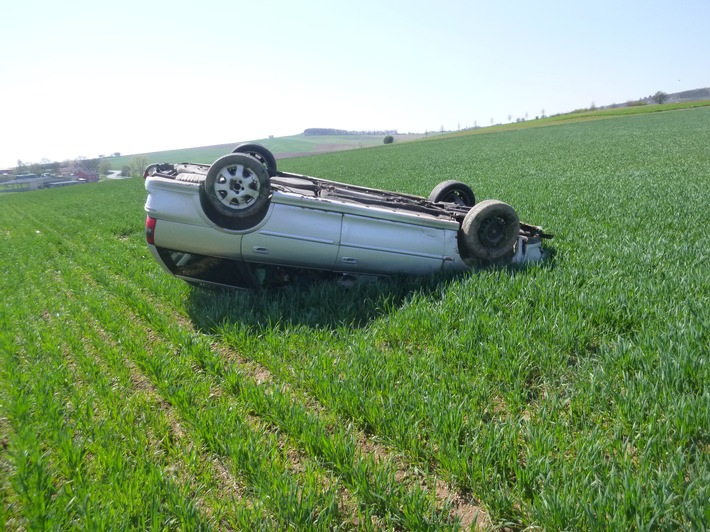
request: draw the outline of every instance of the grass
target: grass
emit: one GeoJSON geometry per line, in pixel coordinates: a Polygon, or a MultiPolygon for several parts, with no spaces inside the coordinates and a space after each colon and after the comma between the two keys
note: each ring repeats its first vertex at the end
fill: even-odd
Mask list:
{"type": "MultiPolygon", "coordinates": [[[[710,101],[694,101],[690,102],[615,108],[611,109],[583,110],[518,123],[502,124],[470,130],[441,134],[434,131],[427,135],[417,134],[394,135],[395,143],[401,143],[424,138],[437,139],[458,136],[468,137],[473,134],[489,134],[495,132],[559,125],[567,123],[651,113],[691,109],[710,106],[710,101]]],[[[306,136],[299,134],[290,136],[253,140],[265,146],[275,154],[278,159],[300,155],[313,155],[336,151],[382,146],[384,135],[352,135],[306,136]]],[[[146,164],[169,162],[167,163],[192,162],[210,164],[223,155],[229,152],[243,140],[227,144],[127,155],[108,159],[113,169],[118,171],[124,165],[130,165],[135,156],[142,155],[146,158],[146,164]]]]}
{"type": "Polygon", "coordinates": [[[0,236],[3,304],[0,308],[0,520],[9,529],[81,528],[296,529],[469,528],[477,515],[478,525],[556,529],[705,528],[710,520],[710,295],[709,238],[704,224],[710,195],[710,108],[699,108],[537,128],[500,131],[279,161],[282,168],[338,180],[426,195],[437,182],[457,177],[471,184],[480,199],[496,197],[514,205],[523,219],[555,232],[552,260],[542,266],[478,271],[450,278],[396,279],[346,290],[330,284],[263,294],[244,292],[211,293],[194,289],[160,271],[143,245],[143,181],[129,180],[0,197],[0,236]]]}
{"type": "MultiPolygon", "coordinates": [[[[300,155],[308,155],[341,150],[358,149],[382,145],[384,135],[351,135],[307,136],[300,134],[290,136],[257,140],[253,141],[265,146],[279,158],[300,155]]],[[[223,155],[231,152],[234,147],[243,142],[235,141],[234,143],[185,149],[169,150],[144,154],[148,164],[167,162],[171,163],[190,162],[210,164],[223,155]]],[[[136,155],[124,155],[119,157],[108,159],[113,169],[119,169],[124,165],[129,165],[136,155]]],[[[420,139],[423,135],[412,134],[394,136],[397,142],[403,142],[420,139]]]]}

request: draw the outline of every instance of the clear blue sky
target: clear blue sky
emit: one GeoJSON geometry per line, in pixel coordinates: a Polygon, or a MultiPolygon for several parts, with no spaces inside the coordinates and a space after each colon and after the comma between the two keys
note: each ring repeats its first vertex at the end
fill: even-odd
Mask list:
{"type": "Polygon", "coordinates": [[[61,160],[120,152],[128,154],[297,134],[310,126],[349,129],[396,129],[400,132],[423,132],[508,121],[508,115],[533,118],[544,110],[548,114],[627,101],[663,90],[668,93],[710,86],[710,0],[643,1],[505,0],[367,0],[351,1],[322,0],[182,1],[23,0],[5,3],[0,38],[0,168],[47,159],[61,160]]]}

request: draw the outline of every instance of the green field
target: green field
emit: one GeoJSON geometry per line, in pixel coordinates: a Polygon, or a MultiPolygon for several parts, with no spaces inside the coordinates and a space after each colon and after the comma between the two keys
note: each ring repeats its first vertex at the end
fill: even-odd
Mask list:
{"type": "MultiPolygon", "coordinates": [[[[500,124],[494,126],[456,132],[394,135],[395,144],[422,139],[436,140],[441,137],[466,136],[473,134],[487,134],[502,131],[542,127],[564,123],[594,120],[633,115],[687,109],[710,106],[710,101],[691,102],[591,110],[581,110],[545,118],[525,121],[520,123],[500,124]]],[[[301,134],[289,136],[254,140],[245,142],[257,142],[267,147],[279,159],[307,155],[316,155],[330,152],[381,146],[383,142],[384,135],[350,135],[308,136],[301,134]]],[[[129,165],[137,157],[143,157],[146,164],[168,162],[166,163],[191,162],[210,164],[220,157],[231,152],[235,146],[246,141],[236,141],[226,144],[153,152],[142,154],[132,154],[107,158],[113,170],[120,170],[125,165],[129,165]]]]}
{"type": "MultiPolygon", "coordinates": [[[[320,154],[337,151],[365,148],[382,145],[384,135],[331,135],[325,136],[313,135],[306,136],[301,134],[290,136],[255,140],[266,147],[278,158],[320,154]]],[[[111,164],[112,169],[119,170],[124,165],[129,165],[134,158],[141,155],[145,157],[148,164],[165,162],[169,163],[192,162],[210,164],[220,157],[231,152],[234,147],[242,142],[236,141],[232,143],[210,146],[154,152],[144,154],[128,155],[108,159],[111,164]]],[[[424,137],[419,134],[409,134],[405,135],[394,135],[395,142],[406,142],[424,137]]]]}
{"type": "Polygon", "coordinates": [[[164,274],[143,243],[143,180],[136,179],[0,196],[2,303],[0,310],[0,521],[9,529],[405,529],[491,527],[562,529],[707,529],[710,517],[710,238],[705,224],[710,208],[710,107],[544,126],[502,130],[278,161],[283,170],[424,195],[443,179],[460,179],[470,184],[480,199],[498,198],[516,207],[522,219],[552,231],[551,259],[544,265],[470,272],[453,278],[398,279],[347,289],[331,284],[266,293],[201,291],[164,274]]]}

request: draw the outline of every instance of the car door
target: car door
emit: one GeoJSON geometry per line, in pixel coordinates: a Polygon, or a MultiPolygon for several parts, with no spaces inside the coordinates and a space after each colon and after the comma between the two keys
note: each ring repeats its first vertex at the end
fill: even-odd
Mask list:
{"type": "Polygon", "coordinates": [[[336,270],[380,274],[402,273],[417,274],[427,274],[442,270],[445,257],[445,229],[410,222],[349,214],[345,214],[343,218],[339,252],[336,266],[336,270]]]}
{"type": "Polygon", "coordinates": [[[342,214],[315,208],[284,204],[274,204],[266,222],[254,231],[243,236],[241,249],[243,260],[252,262],[323,269],[332,269],[336,261],[341,228],[342,214]]]}

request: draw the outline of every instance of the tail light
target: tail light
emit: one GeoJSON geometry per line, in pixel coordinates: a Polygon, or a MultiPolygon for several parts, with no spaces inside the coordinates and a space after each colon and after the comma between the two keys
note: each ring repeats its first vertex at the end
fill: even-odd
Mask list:
{"type": "Polygon", "coordinates": [[[146,239],[147,243],[153,245],[155,244],[154,240],[154,236],[157,219],[147,215],[146,220],[145,229],[146,239]]]}

